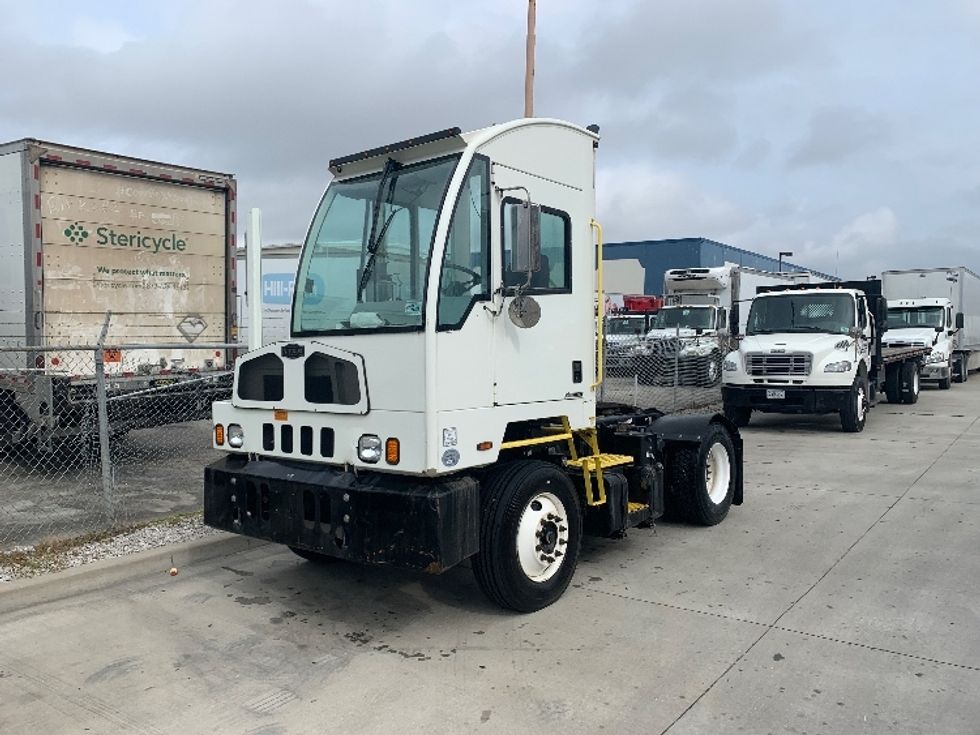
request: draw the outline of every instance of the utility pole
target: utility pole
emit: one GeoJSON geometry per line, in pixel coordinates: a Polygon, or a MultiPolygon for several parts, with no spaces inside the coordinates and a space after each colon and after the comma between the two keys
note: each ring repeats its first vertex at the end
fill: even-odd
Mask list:
{"type": "Polygon", "coordinates": [[[534,77],[535,41],[536,0],[528,0],[528,14],[527,27],[526,50],[525,91],[524,117],[528,118],[533,117],[533,87],[534,77]]]}

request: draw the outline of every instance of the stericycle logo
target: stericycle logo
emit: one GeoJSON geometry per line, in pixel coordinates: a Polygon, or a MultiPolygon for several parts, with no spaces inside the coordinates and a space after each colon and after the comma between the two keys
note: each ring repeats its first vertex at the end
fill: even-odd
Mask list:
{"type": "Polygon", "coordinates": [[[97,245],[106,245],[110,244],[115,247],[143,248],[158,254],[161,250],[168,251],[184,251],[187,245],[186,241],[173,233],[166,235],[143,235],[139,230],[134,234],[117,233],[114,229],[102,226],[96,229],[97,245]]]}
{"type": "Polygon", "coordinates": [[[64,234],[72,243],[77,244],[82,242],[89,236],[89,232],[82,227],[77,221],[64,230],[64,234]]]}

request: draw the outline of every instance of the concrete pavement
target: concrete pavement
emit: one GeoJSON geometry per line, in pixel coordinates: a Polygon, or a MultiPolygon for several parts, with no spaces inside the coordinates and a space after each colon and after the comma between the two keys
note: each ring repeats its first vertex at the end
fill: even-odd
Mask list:
{"type": "Polygon", "coordinates": [[[947,391],[925,390],[917,406],[876,406],[862,435],[842,434],[836,418],[755,417],[746,432],[746,503],[712,530],[660,523],[654,531],[633,531],[625,541],[587,541],[573,586],[555,606],[529,617],[501,612],[484,601],[466,568],[435,577],[343,564],[314,566],[277,547],[236,542],[176,551],[181,574],[168,577],[169,558],[158,554],[0,590],[0,733],[307,733],[458,732],[833,733],[975,733],[980,731],[980,527],[980,378],[947,391]]]}

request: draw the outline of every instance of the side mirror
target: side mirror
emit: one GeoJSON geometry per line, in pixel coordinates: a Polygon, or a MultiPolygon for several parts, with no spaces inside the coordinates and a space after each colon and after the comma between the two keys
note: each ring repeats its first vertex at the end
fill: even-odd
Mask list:
{"type": "Polygon", "coordinates": [[[961,312],[957,312],[955,316],[955,326],[958,330],[964,328],[965,321],[964,318],[964,314],[961,312]]]}
{"type": "Polygon", "coordinates": [[[511,270],[516,273],[520,272],[529,273],[539,271],[541,266],[540,220],[541,210],[539,205],[523,203],[516,207],[513,220],[511,270]]]}
{"type": "Polygon", "coordinates": [[[934,328],[936,333],[941,333],[943,332],[945,328],[942,326],[937,326],[934,328]]]}
{"type": "Polygon", "coordinates": [[[739,305],[734,302],[728,314],[728,330],[731,337],[736,338],[739,336],[739,305]]]}
{"type": "Polygon", "coordinates": [[[695,335],[700,337],[703,333],[704,329],[700,327],[696,327],[698,328],[695,328],[695,335]]]}

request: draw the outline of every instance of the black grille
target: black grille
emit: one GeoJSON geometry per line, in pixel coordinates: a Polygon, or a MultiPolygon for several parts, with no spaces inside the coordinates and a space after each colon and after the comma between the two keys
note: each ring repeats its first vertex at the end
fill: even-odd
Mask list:
{"type": "Polygon", "coordinates": [[[746,358],[746,369],[749,374],[755,376],[804,376],[810,374],[812,365],[812,355],[808,353],[791,353],[779,354],[749,353],[746,358]]]}

